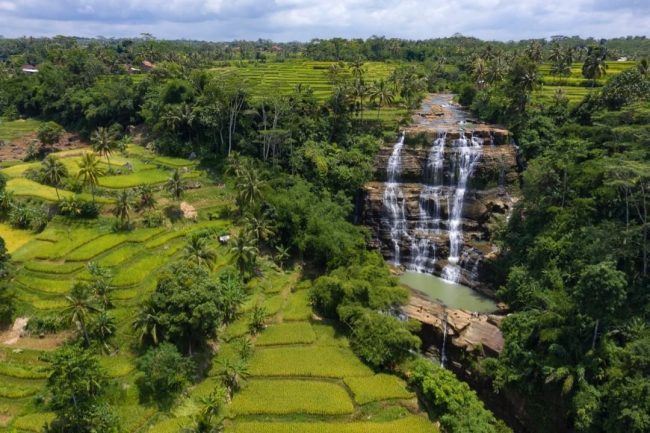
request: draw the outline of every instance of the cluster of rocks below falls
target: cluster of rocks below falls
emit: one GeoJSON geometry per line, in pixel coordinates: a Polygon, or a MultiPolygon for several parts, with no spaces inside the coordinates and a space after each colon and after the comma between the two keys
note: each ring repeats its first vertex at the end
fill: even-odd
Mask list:
{"type": "MultiPolygon", "coordinates": [[[[464,198],[461,221],[463,241],[459,264],[461,268],[459,282],[489,295],[493,293],[493,289],[485,282],[489,280],[490,263],[496,256],[497,250],[491,243],[490,223],[508,215],[516,201],[519,182],[519,166],[516,147],[512,142],[507,130],[487,125],[465,126],[466,137],[472,135],[483,140],[480,158],[474,167],[464,198]]],[[[420,194],[425,186],[422,182],[425,177],[425,169],[430,148],[435,139],[444,131],[448,142],[459,137],[461,128],[456,124],[442,122],[434,124],[416,124],[404,130],[405,139],[401,154],[401,170],[399,181],[404,203],[407,231],[412,234],[416,233],[420,214],[420,194]]],[[[387,143],[380,151],[374,161],[374,181],[367,183],[364,188],[362,220],[374,232],[373,243],[387,259],[392,260],[394,247],[390,234],[390,228],[386,223],[386,210],[384,206],[384,197],[387,163],[393,149],[393,143],[387,143]]],[[[440,190],[440,230],[426,235],[435,246],[436,256],[434,274],[441,275],[449,255],[449,245],[448,218],[453,197],[453,189],[448,181],[453,174],[449,166],[451,158],[445,156],[443,170],[443,186],[440,190]]],[[[407,267],[413,261],[411,244],[405,236],[400,242],[400,262],[407,267]]],[[[446,154],[454,151],[453,146],[445,146],[444,150],[446,154]]]]}

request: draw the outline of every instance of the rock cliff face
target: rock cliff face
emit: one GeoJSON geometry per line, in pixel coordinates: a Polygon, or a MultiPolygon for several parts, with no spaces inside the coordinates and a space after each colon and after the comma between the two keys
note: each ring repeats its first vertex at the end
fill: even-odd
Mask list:
{"type": "Polygon", "coordinates": [[[445,276],[479,290],[490,293],[491,288],[484,283],[490,260],[494,258],[497,249],[490,243],[490,229],[498,219],[505,219],[516,200],[519,178],[516,147],[511,142],[508,131],[488,125],[468,123],[467,115],[452,104],[450,95],[433,95],[425,101],[422,111],[414,117],[414,124],[403,131],[403,145],[387,144],[375,158],[375,180],[365,186],[363,221],[374,230],[375,244],[386,258],[403,267],[445,276]]]}

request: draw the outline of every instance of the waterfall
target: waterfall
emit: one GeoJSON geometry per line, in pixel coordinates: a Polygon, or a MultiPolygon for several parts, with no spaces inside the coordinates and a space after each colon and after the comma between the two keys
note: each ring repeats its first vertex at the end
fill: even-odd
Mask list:
{"type": "Polygon", "coordinates": [[[446,137],[446,132],[439,132],[428,153],[424,174],[423,185],[419,198],[419,216],[415,232],[412,238],[411,249],[412,262],[409,269],[419,272],[433,272],[436,259],[436,247],[431,237],[440,233],[441,212],[440,208],[443,184],[444,154],[444,149],[446,137]]]}
{"type": "MultiPolygon", "coordinates": [[[[483,139],[472,135],[468,135],[461,129],[457,139],[449,140],[445,131],[440,132],[429,148],[421,182],[421,188],[418,200],[418,209],[417,220],[408,225],[406,202],[400,177],[403,169],[402,154],[404,143],[404,133],[393,146],[387,165],[387,176],[383,197],[382,227],[390,234],[392,250],[392,262],[396,265],[405,265],[408,269],[419,272],[434,273],[437,260],[444,260],[437,250],[446,234],[449,240],[449,251],[445,266],[442,270],[442,277],[453,282],[458,282],[461,276],[463,245],[462,214],[465,196],[469,180],[482,153],[483,139]],[[411,255],[404,257],[403,251],[405,244],[411,255]]],[[[472,272],[478,270],[475,263],[472,272]]]]}
{"type": "Polygon", "coordinates": [[[393,263],[400,266],[401,252],[400,243],[403,237],[410,238],[407,229],[405,202],[402,190],[399,181],[398,183],[402,168],[401,153],[404,143],[405,134],[402,134],[399,140],[394,146],[388,161],[387,170],[387,182],[386,180],[383,199],[384,211],[384,220],[390,231],[390,236],[393,247],[393,263]]]}
{"type": "Polygon", "coordinates": [[[448,323],[447,318],[447,314],[446,309],[444,313],[443,324],[443,339],[441,347],[441,356],[440,354],[441,367],[444,367],[444,365],[446,361],[446,351],[445,353],[446,347],[447,329],[448,323]]]}
{"type": "Polygon", "coordinates": [[[449,253],[448,262],[443,271],[443,277],[448,280],[454,282],[458,282],[460,277],[460,269],[459,262],[460,254],[463,244],[462,221],[462,213],[465,193],[467,188],[467,184],[475,166],[481,155],[482,139],[472,136],[468,140],[463,131],[461,131],[459,138],[452,143],[453,149],[451,160],[451,180],[450,184],[453,189],[452,202],[451,200],[448,224],[449,232],[449,253]]]}

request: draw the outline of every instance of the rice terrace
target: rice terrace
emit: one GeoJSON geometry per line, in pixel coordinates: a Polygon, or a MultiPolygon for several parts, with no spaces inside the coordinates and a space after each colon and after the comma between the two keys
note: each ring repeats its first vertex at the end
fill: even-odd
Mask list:
{"type": "Polygon", "coordinates": [[[650,42],[646,35],[617,37],[611,28],[650,26],[647,10],[638,5],[546,4],[525,0],[513,8],[476,3],[471,26],[456,17],[462,12],[457,1],[436,8],[425,2],[260,3],[87,1],[19,3],[9,0],[0,7],[0,157],[0,433],[644,433],[650,431],[650,301],[648,196],[650,189],[650,42]],[[552,8],[563,14],[550,33],[541,31],[552,8]],[[594,37],[564,36],[568,34],[594,32],[594,37]]]}

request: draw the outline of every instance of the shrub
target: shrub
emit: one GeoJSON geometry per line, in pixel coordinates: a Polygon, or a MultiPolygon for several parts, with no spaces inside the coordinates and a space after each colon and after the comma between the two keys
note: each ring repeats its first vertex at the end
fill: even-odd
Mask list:
{"type": "Polygon", "coordinates": [[[188,384],[192,369],[192,364],[179,353],[175,346],[169,343],[163,343],[158,347],[149,349],[145,354],[136,360],[136,366],[141,373],[136,380],[140,393],[140,402],[156,402],[162,409],[168,409],[183,391],[188,384]]]}
{"type": "Polygon", "coordinates": [[[477,93],[476,87],[471,84],[467,83],[461,89],[459,95],[459,103],[464,106],[470,106],[472,103],[477,93]]]}
{"type": "Polygon", "coordinates": [[[318,278],[314,283],[310,293],[311,299],[315,308],[328,317],[338,318],[337,308],[341,305],[357,305],[377,310],[386,310],[393,306],[404,303],[408,296],[406,290],[397,284],[396,279],[391,276],[380,255],[375,253],[366,253],[358,260],[354,260],[348,265],[340,267],[326,275],[318,278]]]}
{"type": "Polygon", "coordinates": [[[48,334],[59,332],[65,328],[65,324],[61,316],[51,315],[47,315],[49,316],[37,317],[39,316],[30,318],[27,324],[26,329],[29,333],[33,335],[48,334]]]}
{"type": "Polygon", "coordinates": [[[636,69],[630,69],[616,76],[607,82],[607,84],[602,88],[601,99],[604,105],[608,108],[614,110],[620,109],[621,107],[634,101],[647,99],[650,95],[650,81],[636,69]]]}
{"type": "Polygon", "coordinates": [[[159,210],[151,210],[143,213],[143,223],[145,227],[153,228],[162,226],[164,222],[164,217],[163,213],[159,210]]]}
{"type": "Polygon", "coordinates": [[[413,352],[418,350],[421,342],[417,336],[413,335],[403,323],[393,317],[360,307],[345,307],[340,309],[341,320],[352,328],[350,340],[351,346],[355,353],[373,367],[378,368],[392,367],[406,359],[413,352]]]}
{"type": "Polygon", "coordinates": [[[41,143],[48,146],[57,143],[60,139],[63,134],[64,130],[62,126],[54,122],[50,121],[41,125],[37,132],[37,137],[41,143]]]}
{"type": "Polygon", "coordinates": [[[491,412],[485,408],[482,402],[466,383],[461,381],[451,372],[423,358],[419,358],[411,364],[409,382],[418,388],[422,397],[428,404],[433,416],[438,419],[447,432],[454,433],[493,433],[510,431],[502,422],[497,420],[491,412]]]}
{"type": "Polygon", "coordinates": [[[77,196],[73,196],[71,197],[65,197],[58,202],[58,207],[61,214],[72,217],[91,219],[91,218],[95,218],[99,215],[100,209],[99,205],[90,201],[83,200],[77,196]]]}
{"type": "Polygon", "coordinates": [[[43,208],[23,203],[18,203],[13,207],[9,213],[9,222],[14,228],[25,229],[31,228],[33,230],[39,232],[43,230],[49,220],[47,213],[43,208]]]}

